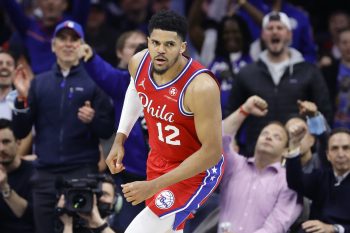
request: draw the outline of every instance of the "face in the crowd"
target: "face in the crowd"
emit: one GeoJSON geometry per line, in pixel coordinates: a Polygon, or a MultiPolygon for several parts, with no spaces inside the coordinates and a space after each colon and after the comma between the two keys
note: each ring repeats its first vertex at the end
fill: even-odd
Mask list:
{"type": "Polygon", "coordinates": [[[120,1],[119,1],[122,11],[123,12],[128,15],[134,15],[139,14],[138,16],[140,16],[140,13],[146,9],[149,2],[149,0],[122,0],[120,1]]]}
{"type": "Polygon", "coordinates": [[[228,52],[237,52],[241,51],[243,46],[242,35],[240,28],[237,22],[238,21],[236,21],[232,19],[228,19],[224,24],[223,33],[223,38],[225,47],[228,52]]]}
{"type": "Polygon", "coordinates": [[[99,200],[102,202],[107,203],[113,203],[115,195],[114,188],[111,183],[105,182],[103,182],[102,185],[102,194],[99,200]]]}
{"type": "Polygon", "coordinates": [[[154,29],[148,38],[148,48],[150,52],[150,55],[152,59],[153,71],[157,74],[164,74],[168,69],[172,68],[177,61],[178,61],[182,54],[186,49],[186,42],[182,41],[181,37],[177,33],[173,31],[166,31],[158,29],[154,29]]]}
{"type": "Polygon", "coordinates": [[[337,133],[331,136],[328,141],[327,159],[328,159],[337,175],[342,175],[347,172],[350,171],[350,135],[342,132],[343,133],[337,133]]]}
{"type": "Polygon", "coordinates": [[[338,39],[339,31],[341,31],[341,30],[349,27],[350,25],[350,17],[344,13],[340,12],[338,13],[336,13],[330,17],[328,28],[329,26],[329,31],[334,39],[336,40],[338,39]]]}
{"type": "Polygon", "coordinates": [[[63,13],[67,7],[67,1],[65,0],[39,0],[38,3],[39,8],[41,9],[43,14],[43,18],[47,21],[52,23],[53,26],[61,17],[62,17],[63,13]]]}
{"type": "Polygon", "coordinates": [[[129,61],[134,54],[136,49],[139,45],[143,43],[147,43],[146,36],[140,33],[136,32],[134,33],[132,33],[125,41],[124,47],[120,50],[117,50],[117,56],[120,60],[120,66],[124,66],[121,68],[126,68],[129,61]]]}
{"type": "Polygon", "coordinates": [[[52,50],[56,55],[59,64],[63,64],[61,63],[74,65],[79,62],[79,58],[78,49],[82,43],[82,41],[78,34],[73,30],[68,28],[65,28],[58,32],[52,43],[52,50]]]}
{"type": "Polygon", "coordinates": [[[299,118],[293,118],[289,120],[288,121],[285,126],[287,128],[288,128],[293,125],[299,124],[307,130],[305,135],[301,141],[300,147],[300,151],[301,155],[305,155],[311,148],[315,142],[315,138],[312,136],[308,130],[308,127],[305,121],[299,118]]]}
{"type": "Polygon", "coordinates": [[[4,165],[5,166],[9,166],[14,161],[16,156],[19,143],[15,138],[13,132],[8,128],[3,128],[5,129],[0,129],[0,163],[4,165]]]}
{"type": "Polygon", "coordinates": [[[274,56],[279,56],[285,52],[289,45],[291,41],[292,34],[290,30],[280,21],[276,20],[271,20],[265,27],[262,31],[262,39],[265,44],[266,47],[270,54],[274,56]]]}
{"type": "Polygon", "coordinates": [[[257,141],[255,150],[257,155],[258,154],[266,154],[270,155],[274,158],[281,158],[286,149],[288,140],[287,132],[286,131],[282,126],[275,123],[271,123],[264,128],[263,129],[260,134],[257,141]]]}
{"type": "Polygon", "coordinates": [[[348,30],[341,32],[339,35],[338,47],[342,56],[342,59],[347,62],[350,62],[350,30],[348,30]]]}
{"type": "Polygon", "coordinates": [[[0,53],[0,88],[7,88],[11,86],[13,77],[14,76],[15,66],[15,62],[12,56],[6,53],[0,53]]]}
{"type": "Polygon", "coordinates": [[[88,17],[87,26],[88,29],[93,29],[97,30],[98,28],[102,26],[105,21],[106,17],[106,15],[103,9],[100,9],[99,6],[95,6],[97,7],[92,7],[90,8],[90,12],[88,17]]]}
{"type": "Polygon", "coordinates": [[[171,7],[171,1],[169,0],[153,0],[152,3],[152,11],[155,13],[159,12],[161,10],[169,10],[171,7]]]}

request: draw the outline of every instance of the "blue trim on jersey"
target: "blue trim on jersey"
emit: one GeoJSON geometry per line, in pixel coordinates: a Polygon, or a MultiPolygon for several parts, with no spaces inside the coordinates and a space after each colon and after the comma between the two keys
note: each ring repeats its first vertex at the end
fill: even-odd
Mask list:
{"type": "Polygon", "coordinates": [[[169,82],[165,84],[158,86],[153,80],[151,74],[151,67],[152,62],[150,63],[148,71],[148,76],[152,84],[155,88],[156,90],[160,90],[168,87],[175,83],[178,79],[179,80],[188,69],[190,66],[193,60],[194,59],[190,58],[187,63],[187,64],[182,71],[176,78],[169,82]]]}
{"type": "Polygon", "coordinates": [[[146,61],[147,56],[149,53],[149,51],[147,50],[142,59],[139,65],[135,76],[134,79],[135,85],[137,81],[141,70],[143,66],[145,59],[146,61]]]}
{"type": "Polygon", "coordinates": [[[159,216],[161,219],[166,217],[172,214],[175,214],[175,220],[173,226],[173,231],[189,216],[191,212],[199,207],[202,201],[207,199],[208,197],[214,190],[218,186],[221,176],[222,178],[223,172],[224,157],[225,156],[221,155],[222,157],[220,161],[214,166],[206,170],[207,175],[203,180],[202,184],[197,190],[194,194],[184,206],[179,208],[163,214],[159,216]],[[214,175],[218,174],[218,176],[214,175]]]}
{"type": "Polygon", "coordinates": [[[205,72],[209,72],[209,70],[207,69],[203,69],[196,71],[189,79],[184,86],[180,94],[178,105],[180,112],[185,116],[193,116],[193,113],[191,113],[185,110],[183,102],[184,98],[183,97],[186,90],[191,81],[199,74],[205,72]]]}

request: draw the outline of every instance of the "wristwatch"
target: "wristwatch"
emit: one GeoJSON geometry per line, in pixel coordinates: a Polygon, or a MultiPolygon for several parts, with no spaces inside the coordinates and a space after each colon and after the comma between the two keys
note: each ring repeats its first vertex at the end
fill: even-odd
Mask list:
{"type": "Polygon", "coordinates": [[[1,192],[3,198],[6,199],[7,199],[11,196],[12,190],[9,185],[8,187],[7,185],[7,188],[3,189],[1,192]]]}
{"type": "Polygon", "coordinates": [[[91,232],[96,233],[102,233],[104,229],[105,230],[108,226],[109,227],[108,223],[106,222],[100,226],[96,228],[90,228],[91,232]]]}

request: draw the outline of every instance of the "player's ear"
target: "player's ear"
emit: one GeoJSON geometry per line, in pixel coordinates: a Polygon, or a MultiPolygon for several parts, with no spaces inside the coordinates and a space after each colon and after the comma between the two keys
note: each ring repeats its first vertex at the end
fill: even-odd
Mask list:
{"type": "Polygon", "coordinates": [[[187,42],[182,42],[181,45],[180,50],[180,54],[182,54],[186,51],[187,47],[187,42]]]}

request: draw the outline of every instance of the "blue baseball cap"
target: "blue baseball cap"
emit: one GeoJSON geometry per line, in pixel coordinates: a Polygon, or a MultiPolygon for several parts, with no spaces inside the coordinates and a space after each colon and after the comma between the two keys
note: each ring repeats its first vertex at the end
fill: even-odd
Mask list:
{"type": "Polygon", "coordinates": [[[82,28],[81,25],[75,22],[70,20],[67,20],[57,25],[54,32],[54,37],[56,37],[58,32],[59,32],[63,29],[68,28],[74,30],[78,35],[81,39],[84,39],[84,33],[82,28]]]}

